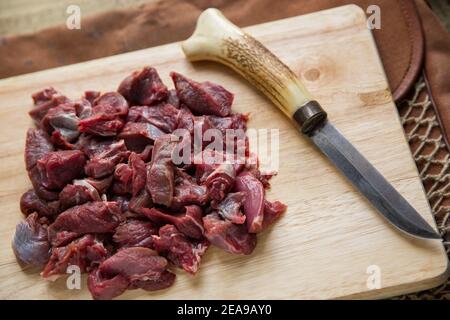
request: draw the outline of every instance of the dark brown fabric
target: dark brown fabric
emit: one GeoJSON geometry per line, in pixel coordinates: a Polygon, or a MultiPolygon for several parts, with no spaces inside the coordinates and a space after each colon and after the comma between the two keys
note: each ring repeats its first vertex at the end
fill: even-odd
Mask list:
{"type": "Polygon", "coordinates": [[[420,28],[417,28],[417,17],[414,10],[411,10],[411,0],[293,0],[225,0],[205,1],[167,0],[134,8],[112,11],[89,18],[82,17],[81,30],[68,30],[63,26],[52,28],[33,34],[15,37],[3,38],[0,42],[0,78],[88,60],[185,39],[193,30],[196,19],[202,10],[208,7],[216,7],[222,10],[227,17],[240,26],[246,26],[357,2],[365,11],[370,4],[380,5],[382,18],[382,29],[373,31],[392,89],[397,97],[403,94],[415,79],[421,54],[415,47],[420,48],[420,28]]]}
{"type": "Polygon", "coordinates": [[[422,1],[416,0],[419,12],[422,19],[422,24],[425,35],[425,62],[424,66],[425,70],[425,78],[437,116],[444,133],[444,138],[448,147],[450,140],[450,36],[434,15],[429,7],[422,1]]]}

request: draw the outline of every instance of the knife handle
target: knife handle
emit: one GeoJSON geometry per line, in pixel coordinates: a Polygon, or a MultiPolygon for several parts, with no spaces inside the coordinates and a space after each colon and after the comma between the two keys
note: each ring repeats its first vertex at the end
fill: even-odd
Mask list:
{"type": "Polygon", "coordinates": [[[209,60],[218,62],[230,67],[239,73],[269,98],[282,112],[299,125],[303,133],[309,133],[320,123],[324,121],[327,115],[318,102],[312,99],[310,94],[291,69],[282,62],[271,52],[258,41],[225,18],[219,10],[211,8],[206,10],[199,16],[196,28],[192,36],[182,43],[182,48],[187,58],[191,61],[209,60]]]}

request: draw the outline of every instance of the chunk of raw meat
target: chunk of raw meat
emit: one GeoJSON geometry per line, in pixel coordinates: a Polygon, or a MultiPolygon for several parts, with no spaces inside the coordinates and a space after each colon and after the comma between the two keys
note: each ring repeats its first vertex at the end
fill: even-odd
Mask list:
{"type": "Polygon", "coordinates": [[[176,129],[178,124],[178,116],[180,111],[169,103],[164,103],[156,106],[137,106],[130,108],[127,119],[127,121],[132,122],[139,122],[150,123],[167,133],[170,133],[176,129]]]}
{"type": "Polygon", "coordinates": [[[118,136],[119,139],[124,139],[126,145],[129,150],[139,152],[143,151],[146,146],[165,134],[162,130],[152,124],[148,123],[140,122],[127,122],[125,126],[118,136]]]}
{"type": "Polygon", "coordinates": [[[101,263],[98,269],[92,272],[88,279],[88,288],[95,299],[111,299],[122,293],[128,288],[132,289],[139,288],[152,290],[165,288],[173,284],[174,280],[174,276],[167,276],[167,260],[163,257],[159,256],[156,252],[150,249],[141,247],[131,247],[122,249],[112,256],[101,263]]]}
{"type": "Polygon", "coordinates": [[[126,213],[129,209],[129,206],[130,198],[126,196],[117,195],[113,195],[109,197],[109,200],[112,201],[116,202],[119,208],[122,213],[126,213]]]}
{"type": "Polygon", "coordinates": [[[91,116],[93,111],[92,107],[93,101],[90,100],[86,98],[82,98],[79,100],[74,101],[75,109],[76,109],[76,113],[79,119],[83,119],[87,118],[91,116]]]}
{"type": "Polygon", "coordinates": [[[113,178],[113,176],[107,176],[107,177],[99,179],[91,178],[86,178],[82,180],[76,180],[72,183],[77,184],[82,184],[84,185],[85,183],[94,187],[97,191],[99,195],[106,193],[108,189],[111,185],[113,178]]]}
{"type": "Polygon", "coordinates": [[[235,169],[233,165],[225,162],[221,164],[206,178],[205,183],[207,190],[208,196],[212,199],[219,201],[223,200],[228,192],[229,192],[234,185],[236,176],[235,169]]]}
{"type": "Polygon", "coordinates": [[[146,164],[138,154],[132,152],[130,155],[128,164],[121,164],[117,165],[115,171],[114,176],[115,180],[113,188],[114,193],[122,195],[129,194],[136,196],[141,193],[141,191],[145,189],[146,179],[146,164]]]}
{"type": "Polygon", "coordinates": [[[37,196],[36,192],[32,188],[22,195],[20,201],[20,205],[21,211],[24,215],[28,216],[34,212],[37,212],[39,216],[43,216],[50,217],[54,216],[58,214],[60,210],[60,205],[59,201],[53,201],[49,202],[42,199],[37,196]]]}
{"type": "Polygon", "coordinates": [[[219,168],[218,173],[219,173],[225,169],[229,170],[231,175],[233,171],[227,164],[232,164],[234,171],[235,175],[239,174],[245,166],[245,158],[242,158],[235,154],[209,149],[205,149],[200,153],[195,156],[199,159],[195,166],[195,176],[197,180],[200,184],[204,184],[208,178],[215,170],[219,168]],[[219,167],[223,165],[220,169],[219,167]]]}
{"type": "Polygon", "coordinates": [[[271,201],[265,200],[264,201],[264,214],[263,227],[265,228],[271,224],[276,220],[286,211],[287,207],[287,206],[279,201],[269,202],[271,201]]]}
{"type": "Polygon", "coordinates": [[[43,130],[39,129],[28,129],[26,138],[25,149],[25,159],[26,169],[30,170],[35,167],[38,161],[46,155],[55,150],[50,140],[48,135],[43,130]]]}
{"type": "Polygon", "coordinates": [[[71,207],[83,204],[87,202],[94,201],[99,201],[101,200],[97,190],[94,187],[83,180],[74,180],[79,182],[76,184],[70,184],[66,185],[60,193],[59,198],[60,206],[61,210],[65,210],[71,207]]]}
{"type": "Polygon", "coordinates": [[[79,126],[78,130],[81,132],[85,132],[97,136],[115,136],[122,128],[124,124],[124,120],[122,118],[126,116],[128,112],[128,104],[125,98],[118,93],[114,92],[108,92],[95,99],[91,116],[83,119],[79,122],[79,126]]]}
{"type": "Polygon", "coordinates": [[[35,105],[29,113],[30,117],[34,120],[37,125],[39,126],[42,120],[46,114],[50,109],[55,107],[60,104],[70,102],[68,98],[56,91],[54,88],[50,87],[38,92],[33,94],[32,97],[35,105]]]}
{"type": "Polygon", "coordinates": [[[143,208],[148,208],[153,206],[153,203],[151,197],[148,192],[144,189],[137,195],[132,197],[129,202],[129,210],[137,214],[141,214],[142,207],[143,208]]]}
{"type": "Polygon", "coordinates": [[[47,87],[42,90],[32,94],[32,98],[35,105],[39,105],[39,104],[47,102],[51,100],[54,96],[60,94],[52,87],[47,87]]]}
{"type": "Polygon", "coordinates": [[[176,145],[176,141],[174,142],[171,135],[167,134],[156,139],[152,153],[152,161],[147,170],[147,189],[151,196],[154,203],[163,205],[170,207],[173,198],[174,186],[174,171],[172,159],[172,153],[176,145]]]}
{"type": "Polygon", "coordinates": [[[198,206],[195,205],[185,206],[185,209],[183,213],[171,214],[165,213],[155,208],[147,209],[149,208],[142,208],[141,211],[144,215],[152,221],[160,225],[169,224],[175,225],[177,229],[185,235],[191,238],[198,239],[202,239],[203,237],[204,229],[202,219],[202,209],[198,206]]]}
{"type": "Polygon", "coordinates": [[[56,151],[48,153],[39,160],[37,162],[37,166],[41,178],[41,182],[44,187],[48,189],[62,189],[65,185],[73,180],[82,176],[84,167],[86,160],[84,153],[78,150],[66,150],[62,151],[56,151]]]}
{"type": "Polygon", "coordinates": [[[134,280],[130,285],[129,289],[141,288],[142,289],[148,291],[153,291],[165,289],[173,285],[174,281],[175,281],[176,275],[173,273],[169,271],[164,271],[158,279],[150,281],[140,280],[134,280]]]}
{"type": "Polygon", "coordinates": [[[176,227],[168,224],[160,228],[159,232],[159,236],[153,236],[154,248],[160,253],[167,256],[167,257],[174,265],[183,269],[189,273],[194,274],[197,272],[200,265],[201,258],[208,248],[209,245],[207,241],[193,242],[187,239],[182,233],[178,231],[176,227]]]}
{"type": "Polygon", "coordinates": [[[252,253],[256,245],[256,235],[248,232],[246,226],[241,224],[242,225],[235,224],[230,221],[221,219],[217,212],[213,212],[202,218],[203,220],[205,231],[205,236],[211,244],[216,246],[230,253],[237,254],[243,254],[247,255],[252,253]]]}
{"type": "Polygon", "coordinates": [[[76,206],[69,209],[60,214],[52,224],[48,227],[49,239],[53,246],[59,246],[64,245],[76,238],[82,235],[90,233],[112,233],[120,223],[121,211],[116,202],[106,202],[98,201],[96,202],[89,202],[82,205],[76,206]]]}
{"type": "Polygon", "coordinates": [[[152,248],[152,235],[158,235],[158,230],[151,222],[133,219],[128,219],[127,221],[122,223],[117,227],[115,232],[113,236],[113,241],[117,244],[119,248],[136,247],[145,247],[152,248]]]}
{"type": "Polygon", "coordinates": [[[89,101],[91,105],[93,105],[96,98],[97,99],[101,94],[101,92],[92,90],[88,91],[85,91],[84,96],[85,99],[89,101]]]}
{"type": "Polygon", "coordinates": [[[263,228],[264,212],[264,188],[261,182],[257,179],[249,172],[242,172],[236,179],[236,190],[245,193],[245,199],[243,203],[243,210],[246,217],[248,231],[252,233],[260,232],[263,228]]]}
{"type": "Polygon", "coordinates": [[[120,195],[124,195],[131,194],[132,184],[132,171],[131,167],[127,164],[121,163],[116,166],[114,174],[114,180],[112,190],[114,194],[120,195]]]}
{"type": "Polygon", "coordinates": [[[100,269],[95,269],[89,274],[88,279],[88,288],[92,296],[96,300],[109,300],[114,298],[120,295],[126,291],[129,285],[127,278],[119,274],[111,278],[104,278],[101,274],[100,269]]]}
{"type": "Polygon", "coordinates": [[[129,159],[129,164],[132,170],[132,196],[136,196],[141,193],[145,189],[146,181],[146,165],[143,159],[139,155],[135,153],[131,153],[129,159]]]}
{"type": "Polygon", "coordinates": [[[243,192],[237,192],[235,193],[229,193],[215,208],[219,214],[221,216],[225,219],[230,221],[236,224],[242,224],[246,221],[246,216],[241,213],[240,209],[242,204],[244,200],[245,196],[243,192]]]}
{"type": "Polygon", "coordinates": [[[229,117],[208,116],[209,120],[212,124],[214,128],[219,129],[222,133],[224,135],[226,134],[226,130],[228,129],[232,129],[237,130],[241,129],[245,131],[247,129],[246,124],[248,120],[248,115],[237,113],[236,113],[228,116],[229,117]]]}
{"type": "Polygon", "coordinates": [[[47,263],[50,253],[50,245],[47,234],[47,226],[39,223],[37,213],[31,213],[26,219],[21,221],[16,227],[16,231],[12,243],[13,250],[18,261],[24,264],[41,267],[47,263]]]}
{"type": "Polygon", "coordinates": [[[97,114],[96,109],[99,106],[107,106],[108,110],[112,110],[112,115],[117,116],[126,116],[128,113],[128,103],[124,97],[120,94],[116,92],[108,92],[101,95],[94,100],[94,104],[93,112],[97,114]]]}
{"type": "Polygon", "coordinates": [[[151,67],[145,67],[140,71],[136,71],[122,81],[117,90],[121,94],[129,101],[131,105],[151,105],[166,99],[168,94],[168,89],[162,82],[156,70],[151,67]]]}
{"type": "Polygon", "coordinates": [[[42,183],[43,178],[41,173],[37,166],[34,166],[33,168],[28,171],[28,174],[31,182],[35,191],[39,198],[40,198],[47,201],[54,201],[58,200],[58,198],[59,192],[50,190],[44,187],[42,183]]]}
{"type": "Polygon", "coordinates": [[[113,174],[116,165],[125,160],[127,160],[130,153],[127,149],[123,140],[116,141],[110,140],[104,140],[90,139],[80,146],[89,159],[84,169],[87,175],[93,178],[101,178],[113,174]]]}
{"type": "Polygon", "coordinates": [[[200,83],[187,78],[180,74],[172,71],[170,75],[172,78],[180,101],[185,104],[188,108],[197,113],[211,115],[215,115],[224,117],[230,114],[232,102],[233,102],[233,94],[228,91],[221,86],[207,81],[200,83]]]}
{"type": "Polygon", "coordinates": [[[49,110],[43,119],[41,125],[44,130],[49,134],[53,134],[53,131],[57,131],[61,139],[64,144],[68,144],[75,141],[80,134],[78,127],[79,119],[76,112],[76,107],[74,103],[65,103],[57,106],[49,110]]]}
{"type": "Polygon", "coordinates": [[[112,136],[116,136],[119,131],[123,128],[124,124],[124,120],[115,116],[110,113],[110,108],[103,108],[97,108],[97,113],[95,113],[91,116],[87,118],[80,120],[78,130],[81,132],[85,132],[91,134],[91,135],[108,137],[112,136]]]}
{"type": "Polygon", "coordinates": [[[189,109],[183,105],[180,107],[178,124],[177,128],[180,129],[184,129],[188,130],[191,134],[193,134],[194,126],[194,116],[190,110],[191,109],[189,109]]]}
{"type": "Polygon", "coordinates": [[[49,280],[56,280],[61,275],[66,274],[68,266],[75,265],[79,267],[81,272],[88,272],[98,265],[104,260],[106,259],[108,253],[102,242],[93,235],[89,234],[73,241],[66,246],[53,248],[50,258],[47,264],[44,268],[41,274],[43,277],[49,280]]]}
{"type": "Polygon", "coordinates": [[[170,89],[168,92],[167,103],[171,104],[173,106],[178,109],[180,108],[180,102],[175,89],[170,89]]]}
{"type": "Polygon", "coordinates": [[[174,195],[171,208],[178,209],[190,204],[196,204],[202,206],[207,204],[208,198],[206,186],[197,184],[194,178],[179,168],[175,168],[175,176],[174,195]]]}

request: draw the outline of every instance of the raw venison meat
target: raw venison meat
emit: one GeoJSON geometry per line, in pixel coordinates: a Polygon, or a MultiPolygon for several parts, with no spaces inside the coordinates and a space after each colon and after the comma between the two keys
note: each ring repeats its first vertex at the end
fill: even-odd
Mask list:
{"type": "Polygon", "coordinates": [[[165,289],[173,285],[174,281],[175,281],[176,275],[173,273],[169,271],[164,271],[159,278],[151,281],[143,280],[134,280],[129,287],[129,289],[135,289],[139,288],[148,291],[153,291],[165,289]]]}
{"type": "Polygon", "coordinates": [[[18,260],[23,264],[41,267],[45,265],[49,258],[50,250],[50,246],[47,235],[47,226],[42,224],[39,222],[37,213],[32,213],[24,220],[17,225],[12,244],[13,250],[18,260]]]}
{"type": "Polygon", "coordinates": [[[100,269],[96,269],[89,274],[88,279],[88,288],[93,298],[97,300],[109,300],[114,298],[120,295],[126,291],[129,286],[129,282],[127,278],[119,274],[111,278],[104,278],[101,274],[100,269]]]}
{"type": "Polygon", "coordinates": [[[152,161],[148,167],[147,174],[147,189],[151,196],[154,203],[164,205],[170,207],[173,198],[174,186],[174,166],[172,160],[172,153],[176,145],[171,135],[167,134],[156,139],[154,147],[152,151],[152,161]]]}
{"type": "Polygon", "coordinates": [[[88,177],[84,179],[80,180],[74,180],[73,184],[79,184],[89,186],[89,185],[93,187],[97,190],[98,194],[101,195],[107,192],[108,188],[110,187],[113,180],[113,176],[112,175],[104,178],[98,179],[88,177]]]}
{"type": "Polygon", "coordinates": [[[264,212],[264,189],[262,183],[257,179],[249,172],[242,172],[236,179],[236,190],[244,193],[245,199],[243,203],[244,213],[246,217],[247,225],[249,232],[254,233],[260,232],[263,228],[264,212]]]}
{"type": "Polygon", "coordinates": [[[89,90],[91,91],[85,91],[84,96],[85,99],[90,102],[91,105],[94,104],[95,99],[97,99],[101,94],[101,92],[97,91],[89,90]]]}
{"type": "Polygon", "coordinates": [[[118,138],[124,139],[128,150],[139,152],[143,151],[146,146],[165,134],[161,129],[150,123],[144,123],[142,122],[138,123],[132,122],[128,122],[118,136],[118,138]]]}
{"type": "Polygon", "coordinates": [[[177,229],[185,235],[191,238],[198,239],[202,239],[204,231],[202,219],[203,214],[202,209],[198,206],[194,205],[190,205],[185,207],[184,213],[172,214],[165,213],[155,208],[147,209],[149,208],[143,208],[141,211],[144,215],[152,221],[160,225],[169,224],[175,225],[177,229]]]}
{"type": "Polygon", "coordinates": [[[147,284],[148,288],[152,288],[152,284],[156,281],[155,287],[160,288],[168,287],[173,284],[174,277],[167,277],[167,260],[159,255],[151,249],[140,247],[123,248],[115,254],[104,261],[99,265],[98,270],[94,270],[90,275],[88,279],[88,286],[95,299],[110,299],[122,293],[128,288],[133,289],[138,287],[145,289],[147,284]],[[111,280],[118,283],[110,285],[111,280]],[[165,284],[161,282],[164,278],[165,284]],[[112,288],[118,288],[114,291],[112,288]],[[114,279],[119,276],[119,279],[114,279]]]}
{"type": "Polygon", "coordinates": [[[129,157],[128,164],[118,164],[115,169],[113,190],[115,194],[123,195],[130,194],[133,196],[136,196],[141,193],[141,191],[145,189],[146,181],[146,164],[138,154],[132,152],[129,157]]]}
{"type": "Polygon", "coordinates": [[[175,167],[174,193],[171,208],[176,210],[190,204],[194,204],[202,206],[206,205],[208,198],[206,186],[196,184],[196,179],[188,174],[183,170],[175,167]]]}
{"type": "Polygon", "coordinates": [[[89,157],[89,159],[84,169],[86,174],[87,175],[93,178],[101,178],[113,174],[116,165],[127,159],[130,153],[127,149],[123,140],[115,141],[107,139],[108,140],[86,139],[80,147],[83,152],[89,157]]]}
{"type": "Polygon", "coordinates": [[[79,267],[81,272],[89,272],[95,266],[106,259],[108,253],[102,242],[92,235],[88,234],[74,241],[63,247],[57,247],[53,248],[50,258],[47,264],[44,268],[41,274],[43,277],[49,280],[56,280],[61,275],[66,274],[67,268],[71,265],[75,265],[79,267]]]}
{"type": "Polygon", "coordinates": [[[59,195],[59,201],[61,210],[65,210],[71,207],[83,204],[87,202],[94,201],[99,201],[101,200],[97,190],[91,185],[90,186],[87,182],[79,183],[84,180],[77,180],[81,181],[76,184],[69,184],[65,186],[59,195]]]}
{"type": "Polygon", "coordinates": [[[226,195],[231,189],[234,186],[236,174],[235,169],[233,165],[225,162],[221,164],[206,178],[205,183],[207,190],[208,196],[212,199],[219,201],[223,200],[226,195]]]}
{"type": "Polygon", "coordinates": [[[179,232],[175,226],[169,224],[160,228],[159,232],[159,236],[153,236],[154,246],[157,251],[167,256],[167,257],[174,265],[183,269],[189,273],[194,274],[197,272],[200,264],[201,258],[208,248],[209,245],[207,241],[196,242],[188,240],[181,232],[179,232]]]}
{"type": "Polygon", "coordinates": [[[54,131],[58,132],[59,140],[55,141],[62,141],[61,145],[69,145],[69,143],[74,142],[78,137],[80,133],[78,130],[79,119],[77,115],[76,109],[76,105],[73,103],[65,103],[57,106],[49,110],[44,117],[41,123],[42,128],[49,134],[52,135],[52,139],[56,139],[56,134],[55,136],[51,134],[55,132],[54,131]]]}
{"type": "Polygon", "coordinates": [[[168,92],[167,103],[173,106],[178,109],[180,108],[180,102],[175,89],[170,89],[168,92]]]}
{"type": "Polygon", "coordinates": [[[28,129],[27,134],[25,148],[25,159],[26,169],[30,170],[34,168],[39,160],[49,153],[54,151],[55,149],[45,131],[38,129],[28,129]]]}
{"type": "Polygon", "coordinates": [[[143,70],[134,72],[128,77],[123,80],[117,91],[125,97],[129,101],[131,105],[151,105],[157,102],[164,101],[168,95],[168,89],[162,82],[155,68],[145,67],[143,70]]]}
{"type": "Polygon", "coordinates": [[[96,113],[96,108],[100,106],[106,106],[112,111],[112,115],[117,116],[126,116],[128,113],[128,104],[126,100],[123,96],[116,92],[108,92],[96,98],[93,103],[94,107],[93,111],[96,113]]]}
{"type": "Polygon", "coordinates": [[[90,233],[109,233],[113,232],[120,222],[121,211],[115,202],[107,202],[97,201],[95,202],[89,202],[82,205],[76,206],[69,209],[60,214],[48,228],[49,240],[53,246],[60,246],[65,244],[82,235],[90,233]]]}
{"type": "Polygon", "coordinates": [[[35,192],[38,196],[40,198],[47,201],[54,201],[58,200],[58,191],[53,191],[48,189],[43,186],[42,181],[43,178],[39,169],[36,166],[31,169],[28,172],[29,177],[32,184],[35,192]]]}
{"type": "Polygon", "coordinates": [[[115,136],[121,130],[124,125],[123,117],[127,116],[128,110],[128,104],[124,97],[115,92],[109,92],[100,96],[94,100],[94,105],[92,109],[92,116],[82,119],[79,123],[79,131],[99,136],[115,136]]]}
{"type": "Polygon", "coordinates": [[[64,151],[56,151],[48,153],[37,161],[37,166],[41,179],[41,184],[48,189],[62,189],[65,185],[74,179],[83,176],[83,170],[86,160],[84,153],[78,150],[66,150],[64,151]]]}
{"type": "Polygon", "coordinates": [[[80,121],[78,128],[80,132],[85,132],[93,135],[106,137],[111,136],[115,136],[122,129],[124,125],[124,121],[118,117],[111,114],[111,108],[103,106],[99,106],[95,111],[93,115],[80,121]]]}
{"type": "Polygon", "coordinates": [[[18,262],[40,267],[42,277],[51,281],[65,274],[69,266],[75,265],[88,274],[88,288],[94,299],[113,299],[127,290],[140,289],[151,291],[164,289],[173,285],[176,277],[168,268],[177,267],[193,275],[198,272],[202,258],[210,244],[232,254],[251,254],[256,246],[256,233],[261,232],[279,218],[287,208],[282,202],[265,200],[265,190],[273,173],[263,174],[260,170],[256,155],[251,152],[246,134],[249,115],[231,112],[234,95],[221,86],[207,81],[200,83],[175,72],[170,73],[175,88],[168,89],[153,67],[144,67],[125,78],[115,92],[86,91],[80,98],[70,99],[51,87],[33,94],[34,106],[29,113],[37,128],[27,131],[25,150],[25,165],[33,188],[25,192],[20,199],[20,209],[26,218],[17,225],[12,244],[18,262]]]}
{"type": "Polygon", "coordinates": [[[124,195],[131,194],[132,182],[132,170],[130,166],[127,164],[121,163],[116,166],[114,174],[114,180],[112,188],[112,192],[115,194],[120,195],[124,195]]]}
{"type": "Polygon", "coordinates": [[[27,216],[35,212],[40,216],[45,216],[50,217],[54,216],[58,214],[60,210],[60,201],[53,201],[49,202],[39,198],[35,191],[32,188],[22,195],[20,202],[20,207],[23,214],[27,216]]]}
{"type": "Polygon", "coordinates": [[[265,200],[264,201],[264,215],[263,226],[264,228],[268,226],[274,222],[276,220],[286,211],[287,207],[287,206],[279,201],[269,202],[271,201],[265,200]]]}
{"type": "Polygon", "coordinates": [[[242,204],[245,198],[244,192],[237,192],[233,193],[229,193],[224,200],[219,203],[215,208],[220,216],[227,220],[228,220],[236,224],[242,224],[246,221],[246,216],[241,213],[240,209],[242,204]]]}
{"type": "Polygon", "coordinates": [[[153,203],[151,197],[148,192],[144,189],[138,194],[132,197],[131,198],[129,202],[129,210],[136,214],[140,215],[141,213],[142,208],[148,208],[153,206],[153,203]]]}
{"type": "Polygon", "coordinates": [[[256,235],[248,232],[246,226],[235,224],[227,220],[222,220],[216,212],[212,212],[203,218],[203,221],[205,229],[205,236],[211,244],[216,246],[230,253],[237,254],[243,254],[247,255],[252,253],[256,245],[256,235]]]}
{"type": "Polygon", "coordinates": [[[113,236],[113,241],[117,244],[119,248],[136,247],[145,247],[152,248],[152,235],[158,235],[158,230],[152,222],[133,219],[129,219],[122,223],[117,227],[113,236]]]}
{"type": "Polygon", "coordinates": [[[180,101],[185,104],[188,108],[197,113],[215,115],[224,117],[230,114],[232,102],[234,95],[221,86],[207,81],[202,83],[199,83],[193,80],[187,78],[180,74],[175,72],[171,72],[171,76],[175,86],[180,101]]]}
{"type": "Polygon", "coordinates": [[[127,121],[132,122],[144,122],[149,123],[157,127],[167,133],[169,133],[173,131],[177,128],[180,110],[179,110],[172,105],[167,103],[165,103],[155,106],[138,106],[132,107],[129,111],[127,121]]]}
{"type": "Polygon", "coordinates": [[[33,109],[29,113],[30,117],[34,120],[39,127],[42,120],[49,110],[61,104],[66,103],[71,101],[68,98],[56,91],[54,88],[50,87],[38,92],[33,94],[32,97],[35,105],[33,109]]]}

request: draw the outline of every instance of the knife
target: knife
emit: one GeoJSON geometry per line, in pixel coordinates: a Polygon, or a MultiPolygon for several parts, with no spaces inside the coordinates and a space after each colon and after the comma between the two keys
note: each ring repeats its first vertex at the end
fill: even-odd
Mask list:
{"type": "Polygon", "coordinates": [[[209,60],[218,62],[230,67],[239,73],[263,93],[286,115],[296,124],[298,128],[348,179],[371,203],[387,220],[400,230],[418,238],[441,239],[441,237],[393,187],[352,145],[327,119],[327,114],[319,103],[315,101],[295,74],[271,52],[258,41],[227,20],[219,10],[211,8],[206,10],[199,16],[196,28],[192,36],[182,43],[182,48],[189,61],[209,60]]]}

